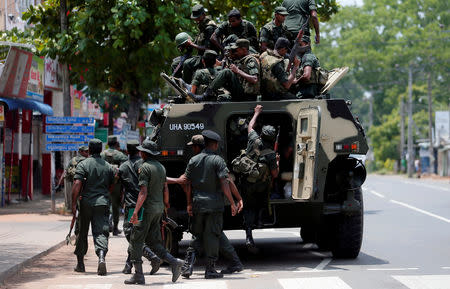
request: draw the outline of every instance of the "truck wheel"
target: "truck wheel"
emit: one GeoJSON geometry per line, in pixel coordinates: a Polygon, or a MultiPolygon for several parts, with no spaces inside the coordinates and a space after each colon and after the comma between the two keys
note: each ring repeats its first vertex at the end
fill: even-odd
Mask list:
{"type": "Polygon", "coordinates": [[[316,235],[316,230],[310,226],[303,226],[300,231],[300,235],[304,243],[315,243],[317,238],[316,235]]]}
{"type": "Polygon", "coordinates": [[[344,258],[353,259],[357,257],[360,251],[363,235],[363,204],[362,191],[360,187],[355,191],[355,199],[359,201],[361,205],[360,211],[357,214],[350,216],[342,214],[337,218],[336,228],[334,239],[331,245],[331,250],[334,258],[344,258]]]}

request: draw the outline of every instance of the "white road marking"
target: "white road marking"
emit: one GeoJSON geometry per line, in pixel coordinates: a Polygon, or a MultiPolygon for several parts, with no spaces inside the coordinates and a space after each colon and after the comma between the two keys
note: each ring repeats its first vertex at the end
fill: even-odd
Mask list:
{"type": "Polygon", "coordinates": [[[410,268],[370,268],[366,270],[371,271],[406,271],[413,270],[417,270],[420,268],[412,267],[410,268]]]}
{"type": "Polygon", "coordinates": [[[299,273],[327,273],[331,272],[344,271],[343,269],[337,269],[321,270],[317,270],[314,269],[310,270],[298,270],[292,271],[290,272],[299,273]]]}
{"type": "Polygon", "coordinates": [[[384,195],[373,190],[370,190],[368,191],[376,196],[380,197],[381,198],[385,198],[385,196],[384,195]]]}
{"type": "Polygon", "coordinates": [[[442,267],[442,269],[450,269],[450,267],[442,267]]]}
{"type": "Polygon", "coordinates": [[[405,203],[394,200],[390,200],[390,202],[401,205],[408,208],[416,211],[427,215],[438,219],[444,221],[448,223],[450,223],[450,220],[448,219],[437,215],[426,211],[413,206],[409,205],[405,203]]]}
{"type": "Polygon", "coordinates": [[[332,258],[324,258],[326,259],[322,260],[322,262],[315,267],[314,270],[323,270],[332,260],[332,258]]]}
{"type": "Polygon", "coordinates": [[[299,278],[279,279],[278,281],[284,289],[325,289],[323,288],[330,289],[353,289],[338,277],[312,277],[310,278],[299,278]]]}
{"type": "Polygon", "coordinates": [[[430,188],[439,190],[450,191],[450,188],[428,184],[421,182],[405,181],[401,181],[404,183],[413,185],[417,185],[430,188]]]}
{"type": "Polygon", "coordinates": [[[450,289],[450,275],[423,275],[413,276],[407,275],[409,276],[391,276],[406,286],[410,289],[450,289]]]}
{"type": "Polygon", "coordinates": [[[163,289],[212,289],[210,288],[219,289],[227,289],[227,286],[225,281],[216,281],[204,280],[206,281],[198,282],[192,282],[180,283],[174,284],[164,285],[163,289]]]}

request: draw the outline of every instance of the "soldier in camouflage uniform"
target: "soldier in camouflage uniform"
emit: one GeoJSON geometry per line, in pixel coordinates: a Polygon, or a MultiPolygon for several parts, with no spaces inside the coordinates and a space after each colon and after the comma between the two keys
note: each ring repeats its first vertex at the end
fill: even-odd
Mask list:
{"type": "Polygon", "coordinates": [[[72,213],[76,215],[76,203],[80,198],[80,208],[78,217],[80,224],[80,231],[76,241],[76,246],[74,254],[77,256],[77,265],[75,269],[76,272],[85,272],[85,268],[83,260],[88,248],[87,238],[90,223],[92,227],[92,233],[94,241],[95,251],[99,259],[97,273],[99,275],[106,275],[107,271],[106,268],[105,257],[108,250],[108,239],[109,235],[108,228],[108,224],[109,208],[111,187],[114,181],[115,175],[114,169],[105,161],[101,159],[100,154],[102,147],[102,142],[96,138],[89,141],[89,149],[90,157],[84,160],[77,165],[72,193],[72,213]]]}
{"type": "Polygon", "coordinates": [[[196,94],[203,94],[206,90],[209,85],[214,79],[218,71],[214,67],[216,63],[217,53],[212,50],[206,50],[202,58],[202,62],[205,68],[197,70],[194,75],[191,88],[191,93],[196,94]]]}
{"type": "Polygon", "coordinates": [[[304,36],[308,39],[308,43],[310,38],[310,31],[308,17],[311,19],[316,33],[315,40],[316,44],[320,43],[319,20],[318,21],[317,10],[315,0],[283,0],[282,6],[286,8],[289,14],[286,18],[285,25],[295,38],[299,31],[306,23],[306,29],[304,29],[304,36]]]}
{"type": "MultiPolygon", "coordinates": [[[[119,177],[125,192],[124,198],[125,204],[123,228],[127,240],[129,243],[133,225],[129,221],[128,215],[131,208],[135,208],[139,193],[138,178],[138,170],[143,162],[138,152],[137,147],[140,143],[136,140],[131,140],[127,142],[127,151],[130,158],[119,167],[119,177]]],[[[151,262],[152,269],[150,273],[151,275],[157,272],[160,266],[160,259],[151,250],[147,245],[144,245],[143,256],[151,262]]],[[[121,271],[125,274],[131,274],[132,265],[131,261],[130,252],[128,252],[128,257],[124,269],[121,271]]]]}
{"type": "MultiPolygon", "coordinates": [[[[118,150],[119,144],[116,136],[108,136],[108,143],[109,148],[101,153],[100,156],[115,168],[118,169],[120,165],[124,162],[128,160],[127,156],[118,150]]],[[[121,187],[120,183],[115,182],[111,198],[111,206],[112,222],[110,222],[110,229],[113,233],[113,235],[117,235],[122,232],[118,228],[120,214],[121,196],[122,196],[121,187]]]]}
{"type": "Polygon", "coordinates": [[[223,52],[224,48],[221,43],[223,39],[227,37],[232,34],[234,34],[240,38],[246,39],[250,42],[250,46],[258,52],[257,32],[254,26],[251,22],[242,19],[241,16],[240,11],[236,9],[232,9],[228,14],[228,20],[219,25],[211,37],[211,41],[223,52]]]}
{"type": "Polygon", "coordinates": [[[261,52],[265,52],[268,48],[273,50],[277,39],[281,37],[289,39],[293,39],[292,33],[288,30],[286,25],[284,23],[286,17],[289,13],[287,12],[286,8],[282,7],[275,7],[275,16],[273,20],[266,24],[261,28],[259,37],[260,47],[261,52]]]}
{"type": "Polygon", "coordinates": [[[290,94],[288,91],[293,83],[294,85],[298,80],[295,78],[300,62],[297,57],[294,57],[294,62],[291,71],[286,71],[288,60],[284,58],[288,51],[290,44],[288,39],[282,37],[277,40],[275,46],[275,50],[267,49],[266,52],[262,53],[260,57],[261,65],[261,88],[262,100],[274,100],[295,98],[295,95],[290,94]]]}
{"type": "Polygon", "coordinates": [[[208,49],[217,50],[217,48],[209,41],[212,35],[217,27],[216,23],[209,17],[211,16],[207,16],[204,8],[201,4],[197,4],[192,8],[191,19],[195,20],[197,24],[198,29],[199,33],[195,38],[193,43],[191,40],[188,44],[192,46],[193,48],[197,49],[199,55],[203,55],[204,51],[208,49]]]}
{"type": "Polygon", "coordinates": [[[149,244],[152,250],[162,259],[170,264],[172,269],[172,282],[176,282],[181,273],[181,268],[184,261],[173,257],[164,247],[162,242],[160,226],[164,208],[169,206],[169,194],[166,182],[166,171],[162,164],[152,157],[159,154],[156,143],[149,140],[145,140],[142,145],[137,147],[141,154],[143,162],[139,169],[139,184],[140,190],[135,208],[129,222],[133,224],[129,248],[131,255],[131,260],[135,269],[135,274],[129,279],[124,281],[125,284],[145,284],[145,280],[142,269],[142,249],[144,244],[149,244]]]}
{"type": "Polygon", "coordinates": [[[213,95],[217,93],[218,89],[223,88],[231,92],[231,101],[255,101],[259,92],[259,62],[256,56],[249,53],[249,46],[250,42],[246,39],[238,39],[235,44],[230,45],[230,49],[236,51],[232,54],[237,58],[229,68],[226,68],[221,71],[212,82],[204,95],[207,99],[213,97],[213,95]]]}

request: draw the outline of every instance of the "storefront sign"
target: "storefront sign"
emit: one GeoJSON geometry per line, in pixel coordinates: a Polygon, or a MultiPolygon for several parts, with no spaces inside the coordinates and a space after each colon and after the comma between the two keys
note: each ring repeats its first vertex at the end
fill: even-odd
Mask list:
{"type": "Polygon", "coordinates": [[[32,63],[33,58],[33,54],[29,52],[21,50],[16,47],[11,47],[8,54],[2,73],[0,77],[0,95],[3,96],[8,97],[25,98],[27,93],[28,82],[30,75],[30,71],[32,63]]]}
{"type": "Polygon", "coordinates": [[[0,122],[4,122],[5,120],[4,110],[4,106],[2,105],[0,105],[0,122]]]}
{"type": "Polygon", "coordinates": [[[42,102],[44,97],[44,59],[37,56],[33,55],[31,64],[26,96],[29,98],[42,102]]]}
{"type": "Polygon", "coordinates": [[[51,89],[62,90],[62,71],[61,66],[57,60],[54,60],[50,58],[45,58],[45,76],[44,74],[45,87],[51,89]]]}

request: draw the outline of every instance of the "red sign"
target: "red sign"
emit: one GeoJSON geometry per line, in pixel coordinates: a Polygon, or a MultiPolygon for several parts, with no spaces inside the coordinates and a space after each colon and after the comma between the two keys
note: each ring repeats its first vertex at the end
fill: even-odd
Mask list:
{"type": "Polygon", "coordinates": [[[21,50],[16,47],[11,47],[9,52],[2,72],[0,78],[0,95],[6,97],[26,98],[28,82],[30,75],[30,69],[32,64],[33,54],[27,51],[21,50]]]}

